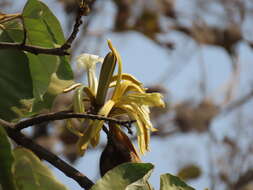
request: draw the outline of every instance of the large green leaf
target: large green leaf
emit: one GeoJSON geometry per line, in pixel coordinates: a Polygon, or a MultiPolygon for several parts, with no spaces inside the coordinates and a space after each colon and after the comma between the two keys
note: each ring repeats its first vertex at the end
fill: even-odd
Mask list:
{"type": "Polygon", "coordinates": [[[18,148],[14,150],[15,162],[15,177],[17,186],[19,190],[52,190],[67,190],[67,188],[57,180],[47,166],[44,165],[39,159],[39,158],[30,151],[26,149],[22,148],[18,148]]]}
{"type": "Polygon", "coordinates": [[[189,186],[179,178],[170,174],[163,174],[162,176],[161,174],[160,181],[160,190],[195,190],[195,189],[189,186]]]}
{"type": "Polygon", "coordinates": [[[36,55],[29,53],[27,53],[30,65],[30,69],[33,80],[33,92],[34,98],[41,100],[43,99],[43,96],[46,92],[50,82],[51,76],[52,74],[56,72],[58,61],[57,57],[55,56],[49,55],[45,55],[39,54],[41,55],[36,55]]]}
{"type": "Polygon", "coordinates": [[[28,0],[24,8],[22,13],[24,21],[24,24],[27,31],[28,37],[27,35],[30,44],[33,45],[41,46],[46,48],[53,47],[58,47],[64,43],[65,39],[59,22],[52,12],[50,10],[45,4],[38,0],[28,0]]]}
{"type": "Polygon", "coordinates": [[[149,176],[152,171],[154,167],[152,164],[148,163],[124,163],[107,172],[101,179],[97,181],[97,183],[90,189],[93,190],[110,190],[115,189],[120,190],[124,190],[132,184],[143,186],[143,183],[140,182],[141,179],[146,178],[146,176],[149,176]]]}
{"type": "Polygon", "coordinates": [[[0,187],[1,185],[3,189],[10,190],[15,190],[15,185],[13,175],[13,168],[14,158],[11,150],[11,146],[6,133],[3,127],[0,126],[0,172],[0,187]]]}
{"type": "MultiPolygon", "coordinates": [[[[59,87],[56,87],[55,79],[53,82],[52,79],[52,75],[56,72],[56,78],[60,80],[63,85],[61,91],[65,87],[72,83],[73,75],[69,62],[69,56],[62,56],[46,55],[42,54],[36,55],[26,52],[8,49],[6,50],[0,50],[1,67],[0,74],[0,85],[1,89],[0,98],[0,118],[11,120],[17,117],[16,112],[20,112],[20,107],[24,107],[27,111],[29,110],[27,106],[20,103],[20,100],[35,98],[35,105],[39,105],[35,111],[39,111],[44,108],[51,108],[53,100],[59,91],[59,87]],[[48,89],[50,86],[54,86],[54,88],[48,89]]],[[[58,47],[65,42],[64,36],[60,24],[57,19],[44,3],[37,0],[28,0],[24,8],[23,13],[24,26],[27,32],[27,37],[26,44],[34,45],[47,48],[51,48],[58,47]]],[[[5,31],[0,30],[0,41],[9,42],[22,42],[24,36],[23,29],[21,22],[17,20],[9,22],[5,23],[4,24],[5,31]]]]}
{"type": "MultiPolygon", "coordinates": [[[[36,0],[28,0],[24,8],[22,15],[23,15],[24,25],[27,31],[27,44],[48,48],[60,47],[65,41],[65,39],[59,22],[57,19],[45,4],[40,1],[36,0]]],[[[37,56],[31,53],[27,53],[29,59],[32,78],[33,78],[33,84],[34,88],[33,93],[35,98],[39,101],[43,101],[43,96],[46,92],[50,82],[52,74],[56,72],[59,77],[64,80],[69,80],[73,78],[73,75],[70,67],[68,63],[69,61],[67,56],[61,57],[50,55],[44,55],[42,54],[37,56]]]]}
{"type": "MultiPolygon", "coordinates": [[[[0,50],[1,69],[0,70],[0,85],[1,89],[0,98],[0,118],[7,120],[11,120],[17,116],[12,110],[13,107],[18,107],[23,106],[19,103],[21,99],[29,99],[33,97],[33,92],[32,79],[30,73],[29,65],[29,61],[25,53],[17,50],[5,49],[7,50],[2,49],[4,50],[0,50]]],[[[22,33],[17,22],[5,26],[7,29],[0,34],[0,41],[10,42],[14,42],[13,38],[16,38],[17,41],[20,41],[20,35],[22,38],[22,33]]]]}

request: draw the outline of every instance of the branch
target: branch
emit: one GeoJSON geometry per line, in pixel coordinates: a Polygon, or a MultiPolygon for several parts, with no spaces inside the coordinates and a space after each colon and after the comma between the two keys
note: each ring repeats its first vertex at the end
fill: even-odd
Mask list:
{"type": "Polygon", "coordinates": [[[61,112],[52,113],[44,114],[38,116],[25,120],[19,122],[13,125],[16,130],[21,130],[30,126],[38,124],[45,122],[59,120],[67,119],[72,118],[82,118],[96,120],[103,120],[107,122],[113,122],[126,127],[127,128],[129,128],[134,121],[135,123],[135,120],[119,120],[112,118],[102,116],[91,114],[72,113],[68,112],[61,111],[61,112]]]}
{"type": "MultiPolygon", "coordinates": [[[[23,42],[21,43],[16,43],[4,42],[0,42],[0,49],[15,49],[23,51],[26,51],[37,55],[38,54],[44,54],[57,55],[61,56],[65,55],[69,55],[69,52],[68,54],[67,49],[63,49],[62,47],[58,48],[45,48],[36,46],[28,45],[23,44],[23,42]]],[[[25,41],[24,39],[23,41],[25,41]]]]}
{"type": "Polygon", "coordinates": [[[235,182],[234,186],[233,186],[235,190],[238,189],[239,189],[246,185],[253,180],[253,170],[251,169],[249,169],[249,170],[245,172],[245,173],[241,175],[237,181],[238,182],[235,182]]]}
{"type": "Polygon", "coordinates": [[[78,11],[72,33],[71,34],[64,44],[61,47],[57,48],[46,48],[35,46],[30,45],[26,45],[24,42],[26,41],[26,35],[24,35],[24,38],[22,42],[20,43],[0,42],[0,49],[15,49],[23,51],[26,51],[37,55],[38,54],[46,54],[62,56],[66,55],[70,55],[69,52],[66,51],[71,48],[71,45],[75,38],[76,38],[77,34],[79,31],[79,27],[82,23],[81,17],[87,14],[89,10],[89,9],[85,3],[85,6],[80,6],[80,7],[78,11]]]}
{"type": "Polygon", "coordinates": [[[252,98],[253,98],[253,89],[251,89],[251,91],[246,94],[237,100],[236,100],[233,102],[224,107],[221,111],[221,114],[227,114],[239,107],[244,105],[246,103],[252,98]]]}
{"type": "Polygon", "coordinates": [[[87,190],[91,188],[94,184],[92,181],[79,171],[64,161],[54,154],[44,148],[25,136],[25,135],[18,131],[14,129],[13,128],[13,124],[2,120],[0,120],[0,124],[4,125],[6,127],[4,127],[10,138],[14,140],[17,144],[29,149],[30,150],[34,152],[38,157],[47,161],[55,167],[61,171],[67,176],[71,178],[77,182],[81,187],[87,190]]]}
{"type": "Polygon", "coordinates": [[[76,37],[78,32],[79,32],[79,27],[82,23],[81,17],[82,17],[84,10],[85,9],[81,7],[80,9],[79,7],[78,13],[75,20],[75,24],[73,30],[71,34],[67,40],[67,41],[60,47],[64,49],[68,49],[72,46],[71,45],[76,37]]]}

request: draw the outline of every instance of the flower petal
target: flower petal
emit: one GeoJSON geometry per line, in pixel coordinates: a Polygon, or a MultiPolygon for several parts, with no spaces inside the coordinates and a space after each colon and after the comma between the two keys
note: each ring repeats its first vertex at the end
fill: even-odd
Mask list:
{"type": "Polygon", "coordinates": [[[73,98],[73,104],[74,112],[79,113],[84,113],[85,111],[85,109],[83,99],[83,94],[84,96],[83,90],[85,87],[86,86],[82,86],[78,88],[75,91],[73,98]]]}
{"type": "Polygon", "coordinates": [[[79,55],[77,58],[77,60],[79,68],[82,68],[86,70],[91,69],[95,67],[96,63],[101,63],[103,62],[103,58],[98,56],[99,55],[87,54],[86,53],[79,55]]]}
{"type": "Polygon", "coordinates": [[[133,107],[129,105],[125,105],[125,104],[120,107],[120,108],[125,110],[131,118],[135,119],[137,123],[137,136],[138,144],[140,151],[141,154],[145,154],[146,151],[150,149],[148,147],[149,139],[149,131],[147,127],[145,127],[145,123],[140,119],[139,115],[138,115],[133,107]]]}
{"type": "Polygon", "coordinates": [[[123,96],[125,94],[132,91],[133,92],[135,92],[144,93],[145,91],[143,87],[135,84],[136,83],[131,82],[127,80],[119,84],[117,92],[113,91],[115,92],[112,98],[112,99],[116,101],[120,100],[123,96]]]}
{"type": "Polygon", "coordinates": [[[76,128],[75,129],[75,125],[72,124],[72,119],[68,119],[66,122],[66,126],[69,131],[76,135],[80,137],[81,135],[82,137],[82,133],[76,128]]]}
{"type": "Polygon", "coordinates": [[[77,57],[78,66],[85,69],[87,73],[88,77],[88,83],[89,87],[94,94],[96,94],[98,85],[98,81],[96,75],[96,63],[103,62],[103,58],[100,57],[96,55],[90,54],[81,54],[81,55],[77,57]]]}
{"type": "MultiPolygon", "coordinates": [[[[95,138],[95,137],[100,131],[101,130],[104,123],[104,121],[102,120],[95,120],[87,127],[83,133],[83,136],[79,138],[78,142],[78,146],[79,152],[82,156],[84,152],[87,148],[89,144],[91,139],[95,138]]],[[[112,108],[115,104],[115,102],[111,100],[110,100],[105,103],[105,104],[100,110],[98,113],[98,115],[101,115],[107,117],[110,112],[112,108]]]]}
{"type": "Polygon", "coordinates": [[[165,107],[165,104],[163,100],[162,99],[162,95],[159,93],[129,93],[128,95],[122,96],[121,101],[126,102],[133,102],[140,105],[155,106],[161,107],[165,107]]]}
{"type": "Polygon", "coordinates": [[[95,136],[95,137],[90,140],[90,144],[94,147],[96,147],[98,145],[100,137],[100,133],[97,133],[95,136]]]}
{"type": "MultiPolygon", "coordinates": [[[[124,80],[127,80],[137,85],[141,85],[143,84],[139,81],[132,75],[126,73],[122,73],[121,77],[123,81],[124,80]]],[[[111,80],[111,83],[117,80],[118,76],[119,75],[114,75],[111,80]]]]}
{"type": "Polygon", "coordinates": [[[120,54],[118,52],[113,46],[110,40],[108,40],[108,45],[112,52],[116,57],[118,65],[118,72],[117,76],[118,76],[116,81],[116,85],[113,93],[113,97],[112,99],[116,99],[114,97],[115,97],[117,93],[118,95],[119,87],[121,82],[122,72],[122,60],[120,54]]]}
{"type": "Polygon", "coordinates": [[[63,90],[63,93],[66,93],[71,91],[82,85],[82,83],[75,83],[71,85],[63,90]]]}
{"type": "Polygon", "coordinates": [[[107,54],[102,65],[102,67],[100,71],[99,82],[96,97],[96,109],[100,108],[105,102],[108,89],[110,85],[111,79],[113,75],[114,70],[116,65],[116,58],[111,52],[107,54]]]}

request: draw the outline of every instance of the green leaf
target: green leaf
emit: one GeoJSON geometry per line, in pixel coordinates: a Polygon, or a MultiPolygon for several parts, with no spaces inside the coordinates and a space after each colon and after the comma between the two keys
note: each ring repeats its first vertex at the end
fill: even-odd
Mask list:
{"type": "Polygon", "coordinates": [[[47,90],[48,87],[51,79],[51,75],[56,72],[58,61],[56,56],[48,55],[36,55],[29,53],[27,53],[30,65],[30,70],[32,75],[33,81],[33,94],[36,99],[42,100],[43,98],[43,96],[47,90]]]}
{"type": "Polygon", "coordinates": [[[132,187],[129,185],[136,185],[138,184],[142,186],[143,185],[143,181],[139,181],[144,178],[145,179],[149,176],[152,171],[154,167],[152,164],[148,163],[124,163],[107,172],[99,181],[98,179],[97,183],[90,189],[93,190],[110,190],[115,189],[120,190],[124,190],[128,187],[132,187]]]}
{"type": "MultiPolygon", "coordinates": [[[[25,6],[22,14],[24,22],[24,26],[27,32],[27,44],[48,48],[60,47],[65,41],[61,26],[58,20],[46,5],[40,1],[36,0],[28,0],[25,6]]],[[[50,84],[52,74],[57,72],[58,77],[63,80],[69,80],[73,78],[73,74],[69,64],[69,61],[67,56],[60,57],[51,55],[46,55],[42,54],[36,55],[30,53],[26,53],[29,59],[31,73],[33,80],[33,84],[34,88],[33,93],[35,98],[37,99],[36,102],[43,101],[43,96],[47,91],[48,87],[50,84]]]]}
{"type": "Polygon", "coordinates": [[[61,56],[60,59],[60,64],[56,73],[58,78],[62,80],[72,80],[73,78],[73,74],[72,69],[69,63],[70,62],[69,60],[69,56],[61,56]]]}
{"type": "Polygon", "coordinates": [[[9,38],[13,40],[14,41],[10,41],[9,39],[1,39],[1,41],[10,42],[17,42],[21,43],[23,41],[24,35],[23,28],[22,24],[20,20],[12,20],[12,21],[4,23],[3,25],[5,29],[4,31],[7,33],[8,33],[9,38]]]}
{"type": "Polygon", "coordinates": [[[28,0],[23,10],[22,17],[23,15],[24,25],[27,31],[27,37],[31,45],[35,45],[40,46],[47,48],[52,47],[57,47],[65,42],[65,39],[62,30],[61,26],[58,20],[50,10],[45,4],[38,0],[28,0]]]}
{"type": "Polygon", "coordinates": [[[160,181],[160,190],[195,190],[195,189],[189,186],[179,178],[170,174],[163,174],[162,176],[161,174],[160,181]]]}
{"type": "MultiPolygon", "coordinates": [[[[1,89],[0,98],[0,118],[7,120],[11,120],[17,116],[15,112],[11,109],[14,107],[21,107],[22,105],[19,100],[25,99],[29,99],[33,97],[33,90],[32,79],[30,73],[29,65],[29,61],[25,53],[17,50],[7,49],[2,49],[0,52],[1,67],[0,72],[0,85],[1,89]]],[[[19,31],[17,22],[15,26],[11,24],[11,28],[8,28],[0,34],[0,41],[11,42],[15,41],[11,38],[16,36],[13,34],[20,34],[22,37],[22,32],[19,31]]]]}
{"type": "MultiPolygon", "coordinates": [[[[0,84],[1,88],[0,99],[0,103],[1,107],[0,112],[0,117],[6,120],[11,120],[18,117],[17,113],[24,113],[31,110],[32,100],[28,108],[27,105],[23,105],[20,101],[35,98],[34,108],[35,107],[39,108],[36,111],[46,108],[51,108],[54,99],[59,91],[59,88],[65,88],[69,83],[73,83],[73,74],[69,62],[69,56],[57,56],[40,54],[36,55],[30,53],[14,50],[7,49],[5,50],[0,50],[1,67],[0,76],[0,84]],[[55,81],[52,81],[52,75],[56,73],[58,79],[65,84],[63,87],[56,87],[55,81]],[[50,86],[54,86],[54,88],[48,89],[50,86]]],[[[64,36],[60,24],[57,19],[44,3],[37,0],[28,0],[23,12],[24,27],[26,28],[27,34],[26,44],[32,45],[36,45],[41,47],[50,48],[58,47],[65,42],[64,36]]],[[[0,30],[0,41],[7,42],[22,42],[24,37],[23,26],[19,19],[11,22],[4,23],[4,31],[0,30]]]]}
{"type": "Polygon", "coordinates": [[[1,185],[3,189],[10,190],[15,190],[15,185],[13,175],[13,168],[14,158],[11,149],[11,145],[7,137],[7,135],[3,127],[0,126],[0,167],[0,187],[1,185]]]}
{"type": "Polygon", "coordinates": [[[19,190],[49,190],[47,189],[54,190],[67,190],[67,188],[57,180],[47,166],[44,165],[39,159],[39,158],[30,151],[26,149],[22,148],[18,148],[14,150],[15,162],[15,177],[17,186],[19,190]]]}

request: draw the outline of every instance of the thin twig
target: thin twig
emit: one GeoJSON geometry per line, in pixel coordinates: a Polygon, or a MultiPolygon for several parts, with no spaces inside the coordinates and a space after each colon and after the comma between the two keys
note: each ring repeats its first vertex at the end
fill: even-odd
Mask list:
{"type": "Polygon", "coordinates": [[[234,97],[236,88],[238,85],[238,83],[240,75],[240,68],[238,55],[231,55],[231,67],[232,71],[231,72],[231,76],[229,80],[226,88],[225,97],[223,104],[226,105],[234,97]]]}
{"type": "Polygon", "coordinates": [[[17,130],[21,130],[30,126],[38,124],[45,122],[59,120],[67,119],[72,118],[82,118],[96,120],[103,120],[107,122],[113,122],[126,127],[127,128],[129,128],[130,125],[136,121],[134,120],[118,120],[114,118],[111,118],[97,115],[91,114],[72,113],[66,112],[62,112],[62,111],[60,112],[44,114],[19,122],[15,124],[15,129],[17,130]]]}
{"type": "Polygon", "coordinates": [[[66,49],[61,48],[45,48],[37,46],[27,45],[23,44],[24,39],[22,42],[23,43],[16,43],[4,42],[0,42],[0,49],[15,49],[23,51],[26,51],[37,55],[38,54],[43,54],[58,55],[60,56],[69,55],[69,54],[66,49]]]}
{"type": "Polygon", "coordinates": [[[8,127],[13,128],[16,126],[14,124],[1,119],[0,120],[0,126],[5,126],[8,127]]]}
{"type": "Polygon", "coordinates": [[[223,117],[225,113],[226,114],[227,114],[239,107],[244,105],[245,104],[251,99],[253,98],[253,89],[251,89],[250,92],[249,92],[243,96],[232,102],[220,110],[220,111],[222,115],[223,117]]]}
{"type": "Polygon", "coordinates": [[[4,127],[10,138],[14,140],[17,144],[22,146],[23,147],[27,148],[32,151],[40,158],[45,160],[61,171],[67,176],[71,178],[77,182],[81,187],[87,190],[91,188],[94,184],[92,181],[79,171],[70,165],[54,154],[44,148],[25,136],[25,135],[18,131],[12,128],[14,124],[1,120],[0,119],[0,123],[5,126],[6,127],[4,127]]]}
{"type": "Polygon", "coordinates": [[[72,46],[71,45],[76,37],[78,32],[79,32],[79,28],[82,23],[82,20],[81,20],[83,12],[84,12],[83,8],[79,8],[78,13],[75,20],[75,26],[74,24],[73,30],[71,34],[64,44],[60,47],[64,49],[68,49],[72,46]]]}
{"type": "Polygon", "coordinates": [[[210,190],[215,190],[215,175],[214,170],[213,159],[212,155],[213,157],[212,150],[212,143],[215,143],[216,140],[214,134],[209,129],[208,133],[208,137],[209,137],[206,147],[208,156],[207,155],[209,170],[210,186],[210,190]]]}
{"type": "Polygon", "coordinates": [[[57,48],[45,48],[37,46],[29,45],[27,45],[23,42],[26,42],[26,31],[24,30],[25,33],[23,41],[20,43],[0,42],[0,49],[15,49],[23,51],[26,51],[37,55],[38,54],[46,54],[63,56],[66,55],[70,55],[69,51],[67,50],[71,48],[72,41],[73,42],[76,37],[78,32],[79,32],[79,28],[82,23],[81,18],[84,14],[85,15],[88,10],[88,8],[86,7],[80,7],[77,14],[75,24],[73,28],[73,30],[71,34],[64,44],[61,47],[57,48]]]}
{"type": "Polygon", "coordinates": [[[207,71],[204,59],[202,50],[202,46],[200,44],[199,54],[200,52],[199,56],[199,60],[198,64],[199,62],[200,75],[199,86],[202,97],[205,99],[207,98],[207,81],[208,83],[207,71]]]}

